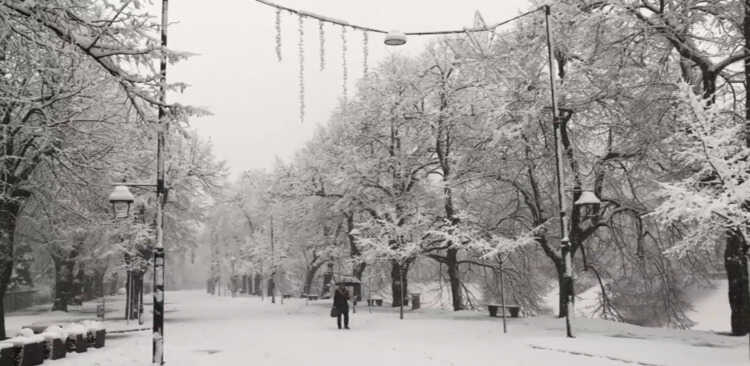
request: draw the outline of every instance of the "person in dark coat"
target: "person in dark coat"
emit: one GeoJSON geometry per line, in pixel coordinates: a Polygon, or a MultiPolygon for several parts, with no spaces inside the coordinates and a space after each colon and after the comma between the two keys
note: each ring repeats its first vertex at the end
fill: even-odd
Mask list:
{"type": "Polygon", "coordinates": [[[344,329],[349,329],[349,310],[348,301],[350,298],[349,292],[343,284],[344,283],[340,283],[334,292],[333,301],[333,305],[337,310],[338,314],[337,317],[337,321],[338,329],[342,328],[341,320],[343,315],[344,321],[344,329]]]}

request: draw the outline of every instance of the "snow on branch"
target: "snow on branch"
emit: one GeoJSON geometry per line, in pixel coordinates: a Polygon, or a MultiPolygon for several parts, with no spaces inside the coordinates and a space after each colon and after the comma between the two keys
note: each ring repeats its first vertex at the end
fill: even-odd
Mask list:
{"type": "Polygon", "coordinates": [[[387,212],[362,223],[349,234],[356,237],[362,252],[361,261],[372,263],[381,260],[394,260],[401,264],[408,263],[420,255],[424,251],[421,245],[421,236],[428,224],[427,218],[419,215],[397,215],[393,212],[387,212]]]}
{"type": "Polygon", "coordinates": [[[458,224],[448,224],[436,230],[430,231],[430,234],[435,237],[441,238],[446,242],[451,243],[455,246],[460,246],[468,250],[479,253],[483,259],[488,259],[500,257],[505,257],[518,250],[525,247],[538,244],[537,238],[540,231],[544,229],[545,224],[523,233],[515,237],[510,237],[495,233],[491,233],[473,224],[471,218],[461,213],[458,224]]]}
{"type": "Polygon", "coordinates": [[[725,111],[725,106],[710,103],[694,93],[688,84],[684,83],[680,86],[681,102],[677,109],[679,125],[675,133],[666,142],[676,150],[674,155],[690,174],[681,180],[661,183],[659,194],[663,200],[649,216],[653,216],[662,227],[678,226],[684,228],[683,238],[674,246],[668,249],[667,253],[679,256],[685,255],[692,251],[714,245],[721,235],[730,230],[738,233],[747,238],[750,215],[746,207],[750,199],[750,151],[742,139],[742,125],[736,124],[725,111]]]}
{"type": "Polygon", "coordinates": [[[161,57],[162,52],[166,52],[168,61],[173,63],[186,58],[191,54],[175,52],[165,49],[158,45],[156,40],[145,32],[149,15],[145,13],[127,13],[128,18],[123,20],[126,5],[141,7],[140,2],[136,1],[125,2],[110,19],[103,20],[89,19],[70,10],[64,11],[54,7],[54,4],[31,3],[19,1],[4,1],[0,7],[21,18],[39,25],[64,42],[71,45],[96,64],[106,73],[122,86],[141,118],[147,121],[148,115],[137,102],[142,101],[153,106],[162,106],[170,108],[177,115],[182,115],[187,111],[178,111],[180,105],[165,105],[154,96],[159,85],[161,76],[153,67],[153,60],[161,57]],[[149,71],[145,74],[129,70],[144,68],[149,71]],[[115,27],[116,24],[127,24],[127,27],[115,27]]]}

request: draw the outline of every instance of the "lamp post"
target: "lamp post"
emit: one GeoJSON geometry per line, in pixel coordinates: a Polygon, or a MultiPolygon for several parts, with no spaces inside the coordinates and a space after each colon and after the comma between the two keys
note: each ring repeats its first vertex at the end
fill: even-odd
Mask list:
{"type": "Polygon", "coordinates": [[[168,125],[166,114],[167,62],[167,50],[168,0],[162,0],[161,31],[160,88],[159,94],[160,102],[158,109],[157,144],[157,180],[156,184],[157,208],[157,239],[153,254],[154,260],[153,317],[152,362],[154,366],[164,365],[164,274],[165,254],[163,244],[163,228],[164,222],[163,211],[167,193],[165,182],[165,158],[164,153],[165,135],[168,125]]]}
{"type": "Polygon", "coordinates": [[[267,281],[269,281],[269,289],[271,293],[271,304],[276,304],[276,260],[274,251],[273,238],[273,215],[271,215],[271,221],[269,226],[270,230],[271,248],[271,278],[267,281]]]}
{"type": "Polygon", "coordinates": [[[163,235],[164,217],[163,212],[168,192],[165,181],[165,155],[164,150],[168,125],[166,101],[167,81],[167,37],[168,15],[168,0],[162,0],[161,17],[161,42],[160,77],[157,135],[157,149],[156,184],[133,184],[123,183],[115,187],[113,194],[118,193],[118,188],[131,186],[156,188],[156,242],[153,252],[154,275],[153,288],[152,365],[159,366],[164,365],[164,288],[165,254],[163,244],[163,235]]]}
{"type": "MultiPolygon", "coordinates": [[[[114,189],[107,198],[112,207],[113,220],[115,220],[128,217],[130,213],[130,209],[134,201],[134,196],[129,190],[127,185],[116,185],[114,189]]],[[[104,319],[106,308],[106,295],[104,292],[102,284],[102,300],[101,309],[102,319],[104,319]]],[[[130,319],[131,310],[129,308],[131,302],[126,300],[126,320],[130,319]]],[[[128,284],[130,284],[130,270],[128,270],[128,284]]],[[[128,292],[132,297],[132,292],[130,292],[130,288],[128,288],[128,292]]]]}

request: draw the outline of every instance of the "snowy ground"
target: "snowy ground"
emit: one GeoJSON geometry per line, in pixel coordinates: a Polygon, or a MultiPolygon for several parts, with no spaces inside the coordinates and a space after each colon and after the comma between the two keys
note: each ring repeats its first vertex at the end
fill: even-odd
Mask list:
{"type": "MultiPolygon", "coordinates": [[[[489,318],[485,312],[454,312],[438,310],[407,311],[405,320],[399,320],[397,309],[374,307],[372,313],[360,305],[351,320],[352,330],[336,330],[335,320],[328,317],[329,301],[307,302],[298,299],[288,300],[282,305],[247,297],[213,297],[198,291],[168,293],[166,333],[166,362],[173,365],[363,365],[527,365],[574,364],[578,366],[635,365],[748,365],[747,338],[733,338],[706,332],[645,328],[580,318],[574,323],[577,339],[564,339],[562,321],[548,317],[509,319],[509,333],[503,335],[500,320],[489,318]]],[[[149,364],[151,356],[150,331],[109,335],[105,349],[70,355],[65,359],[50,363],[59,366],[112,366],[149,364]]],[[[72,316],[63,313],[28,313],[8,317],[9,329],[35,321],[72,316]]],[[[108,329],[127,328],[122,320],[108,321],[108,329]]],[[[128,327],[135,328],[137,323],[131,323],[128,327]]]]}
{"type": "Polygon", "coordinates": [[[695,296],[692,302],[693,310],[687,313],[688,317],[696,323],[692,328],[696,330],[704,330],[720,332],[729,332],[731,327],[729,318],[730,310],[728,299],[728,283],[726,279],[713,281],[715,288],[709,289],[705,289],[695,296]]]}
{"type": "MultiPolygon", "coordinates": [[[[690,295],[692,307],[693,308],[685,314],[695,323],[691,329],[705,331],[729,333],[731,328],[730,321],[730,308],[728,302],[728,284],[725,278],[712,281],[712,287],[694,289],[690,295]]],[[[599,287],[595,286],[583,292],[576,296],[576,317],[597,318],[600,293],[599,287]]],[[[558,301],[559,291],[554,287],[542,300],[551,313],[558,312],[558,301]]]]}

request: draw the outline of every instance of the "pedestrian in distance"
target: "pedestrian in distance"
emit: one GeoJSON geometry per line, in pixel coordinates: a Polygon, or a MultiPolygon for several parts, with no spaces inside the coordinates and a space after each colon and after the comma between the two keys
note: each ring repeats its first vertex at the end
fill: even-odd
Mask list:
{"type": "Polygon", "coordinates": [[[349,293],[343,283],[340,283],[334,292],[333,301],[333,307],[337,314],[337,323],[338,329],[342,329],[342,315],[344,320],[344,329],[349,329],[349,308],[348,301],[350,297],[349,293]]]}

